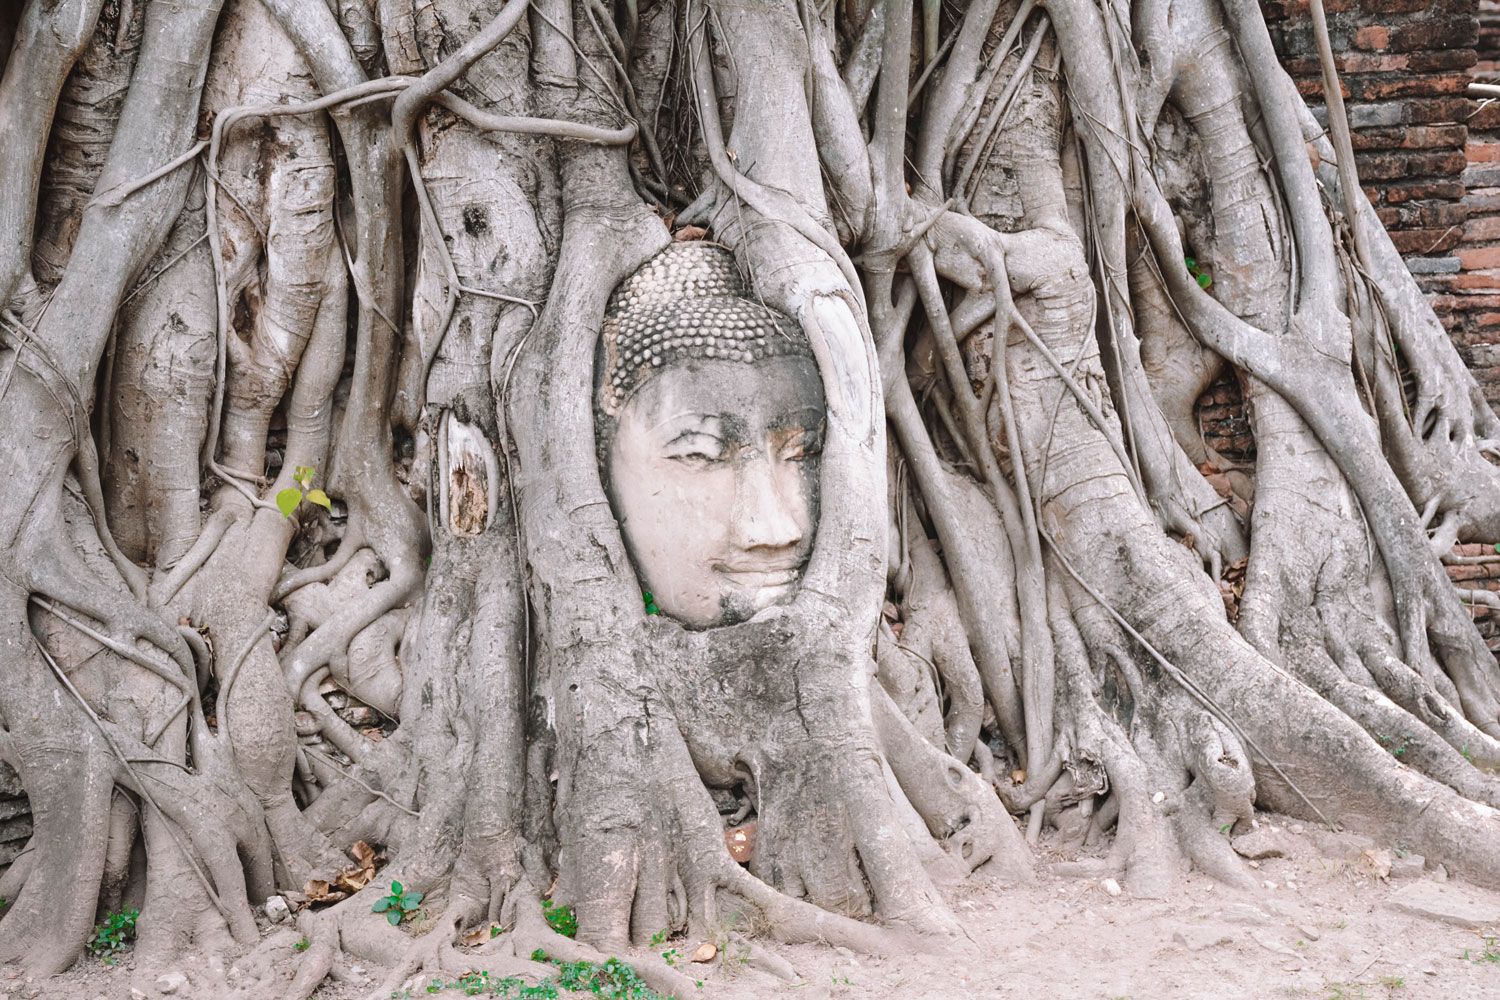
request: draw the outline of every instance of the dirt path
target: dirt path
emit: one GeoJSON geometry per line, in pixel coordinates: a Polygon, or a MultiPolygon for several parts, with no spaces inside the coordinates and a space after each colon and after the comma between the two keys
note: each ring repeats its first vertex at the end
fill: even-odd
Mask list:
{"type": "MultiPolygon", "coordinates": [[[[685,967],[702,973],[707,998],[795,998],[799,1000],[912,1000],[978,998],[1013,1000],[1258,1000],[1305,998],[1315,1000],[1500,1000],[1500,894],[1474,889],[1398,849],[1349,834],[1331,834],[1263,815],[1260,829],[1237,846],[1278,854],[1254,862],[1263,887],[1255,893],[1231,891],[1200,876],[1190,877],[1182,894],[1169,901],[1112,896],[1098,880],[1066,879],[1044,874],[1031,886],[1017,887],[974,881],[954,904],[974,945],[970,955],[908,955],[874,958],[812,946],[779,949],[804,978],[797,984],[781,983],[732,959],[685,967]]],[[[0,1000],[130,1000],[130,960],[111,970],[92,958],[52,981],[25,981],[0,968],[0,1000]]],[[[325,986],[318,1000],[351,1000],[367,996],[374,979],[356,968],[351,983],[325,986]]],[[[462,997],[458,989],[429,994],[424,981],[410,984],[409,997],[462,997]]],[[[674,941],[665,946],[687,955],[698,942],[674,941]]],[[[213,1000],[187,986],[173,996],[213,1000]]]]}

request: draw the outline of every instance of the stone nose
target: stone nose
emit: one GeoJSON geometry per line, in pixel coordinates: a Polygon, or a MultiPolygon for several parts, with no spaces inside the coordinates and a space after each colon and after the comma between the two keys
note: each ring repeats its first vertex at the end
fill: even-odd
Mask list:
{"type": "Polygon", "coordinates": [[[736,497],[732,535],[743,550],[777,550],[791,548],[803,540],[804,529],[797,505],[800,499],[796,485],[779,483],[773,461],[767,453],[761,452],[743,462],[737,474],[736,497]]]}

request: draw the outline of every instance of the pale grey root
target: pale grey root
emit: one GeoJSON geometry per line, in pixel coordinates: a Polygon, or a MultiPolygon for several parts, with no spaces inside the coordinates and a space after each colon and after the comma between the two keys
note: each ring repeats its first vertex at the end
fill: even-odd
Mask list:
{"type": "Polygon", "coordinates": [[[1385,836],[1480,884],[1500,885],[1500,672],[1438,560],[1454,542],[1500,538],[1500,425],[1359,190],[1338,109],[1326,139],[1279,65],[1254,0],[986,0],[926,5],[785,0],[437,0],[430,4],[262,0],[30,0],[0,14],[0,305],[0,858],[0,958],[44,975],[72,965],[103,913],[139,906],[138,986],[191,953],[192,995],[305,998],[352,960],[380,970],[382,999],[417,974],[547,975],[525,956],[630,960],[661,995],[699,995],[649,944],[660,933],[753,938],[759,967],[785,970],[776,942],[817,940],[873,952],[952,945],[951,884],[969,877],[1029,878],[1043,840],[1071,873],[1111,875],[1138,896],[1172,896],[1190,868],[1234,884],[1249,878],[1227,841],[1264,806],[1385,836]],[[649,614],[598,475],[595,349],[641,266],[706,252],[673,239],[719,244],[734,261],[666,321],[630,328],[619,387],[712,327],[738,352],[810,350],[828,401],[816,541],[795,599],[732,627],[694,631],[649,614]],[[345,870],[360,839],[390,855],[374,886],[263,937],[255,907],[345,870]],[[1230,468],[1202,442],[1193,403],[1228,367],[1243,384],[1258,448],[1254,468],[1230,468]],[[424,894],[427,934],[391,926],[370,904],[393,878],[424,894]],[[754,848],[743,866],[725,849],[725,828],[755,821],[754,848]],[[576,940],[547,927],[543,895],[577,914],[576,940]],[[471,950],[463,935],[493,921],[503,932],[471,950]],[[324,492],[283,516],[277,494],[324,492]],[[1182,263],[1189,255],[1214,278],[1206,291],[1182,263]]]}

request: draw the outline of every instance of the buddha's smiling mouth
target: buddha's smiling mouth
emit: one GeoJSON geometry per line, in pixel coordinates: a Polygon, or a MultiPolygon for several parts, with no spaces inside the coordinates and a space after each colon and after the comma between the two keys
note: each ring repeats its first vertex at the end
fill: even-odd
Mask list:
{"type": "Polygon", "coordinates": [[[748,590],[762,590],[786,587],[796,583],[802,567],[798,565],[783,567],[718,567],[717,571],[720,576],[739,587],[748,590]]]}

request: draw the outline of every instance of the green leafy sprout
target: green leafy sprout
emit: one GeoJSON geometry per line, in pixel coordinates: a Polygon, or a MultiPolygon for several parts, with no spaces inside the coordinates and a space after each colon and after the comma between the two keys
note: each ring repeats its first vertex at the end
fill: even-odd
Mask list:
{"type": "Polygon", "coordinates": [[[1403,758],[1413,745],[1414,737],[1409,734],[1403,734],[1398,738],[1387,736],[1381,736],[1378,741],[1399,760],[1403,758]]]}
{"type": "Polygon", "coordinates": [[[665,1000],[648,987],[631,966],[615,956],[599,963],[588,961],[565,962],[550,958],[545,951],[538,949],[531,954],[532,961],[552,964],[558,972],[531,986],[515,975],[496,979],[485,971],[471,971],[452,981],[434,980],[424,988],[429,995],[455,990],[465,996],[499,997],[505,1000],[558,1000],[564,992],[589,994],[602,1000],[665,1000]]]}
{"type": "Polygon", "coordinates": [[[292,945],[294,951],[301,953],[307,951],[310,946],[310,940],[304,936],[292,945]]]}
{"type": "Polygon", "coordinates": [[[140,910],[132,908],[108,914],[104,920],[95,927],[87,946],[88,950],[107,964],[113,965],[117,957],[136,936],[136,926],[140,910]]]}
{"type": "Polygon", "coordinates": [[[417,909],[425,894],[419,892],[406,890],[400,882],[392,881],[390,893],[376,900],[372,908],[374,913],[385,913],[387,921],[393,926],[398,925],[417,909]]]}
{"type": "Polygon", "coordinates": [[[544,919],[553,931],[567,938],[576,938],[578,927],[576,915],[571,906],[555,904],[551,899],[542,899],[542,906],[544,919]]]}
{"type": "Polygon", "coordinates": [[[644,609],[646,614],[651,616],[660,615],[661,611],[655,600],[653,595],[648,591],[643,592],[644,609]]]}
{"type": "Polygon", "coordinates": [[[331,512],[331,500],[323,489],[315,489],[311,487],[316,470],[309,466],[296,466],[293,475],[294,480],[300,487],[288,487],[277,492],[275,500],[277,508],[288,519],[304,501],[323,507],[331,512]]]}
{"type": "Polygon", "coordinates": [[[1191,257],[1185,257],[1184,262],[1188,270],[1200,287],[1206,290],[1212,285],[1212,279],[1211,275],[1201,268],[1195,258],[1191,257]]]}
{"type": "Polygon", "coordinates": [[[1476,963],[1500,964],[1500,945],[1497,945],[1497,938],[1493,936],[1483,937],[1484,945],[1483,951],[1477,955],[1471,955],[1471,949],[1464,949],[1461,957],[1465,960],[1476,963]]]}

